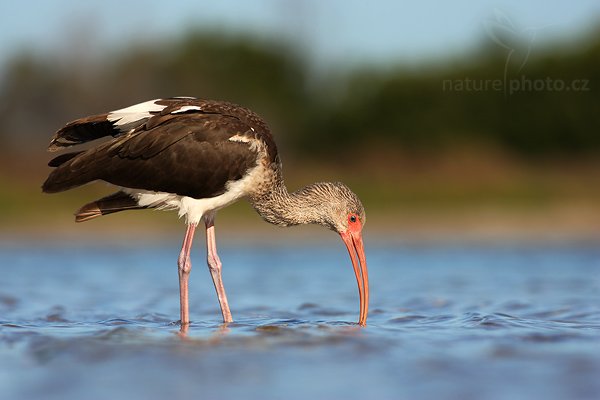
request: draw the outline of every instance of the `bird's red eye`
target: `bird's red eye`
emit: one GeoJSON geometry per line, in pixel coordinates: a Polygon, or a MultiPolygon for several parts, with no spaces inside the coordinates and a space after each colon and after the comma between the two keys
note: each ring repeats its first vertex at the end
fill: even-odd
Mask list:
{"type": "Polygon", "coordinates": [[[349,217],[349,222],[353,223],[357,222],[358,219],[356,215],[354,214],[350,214],[349,217]]]}

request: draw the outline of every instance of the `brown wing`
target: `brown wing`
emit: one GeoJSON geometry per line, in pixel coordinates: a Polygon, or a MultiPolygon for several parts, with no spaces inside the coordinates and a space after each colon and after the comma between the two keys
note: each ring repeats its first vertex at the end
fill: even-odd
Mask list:
{"type": "Polygon", "coordinates": [[[257,162],[258,152],[250,147],[249,143],[229,140],[232,136],[241,135],[254,139],[259,135],[253,127],[238,117],[216,113],[168,113],[151,118],[132,132],[118,137],[89,150],[76,154],[71,158],[67,155],[57,157],[50,165],[59,165],[49,176],[43,186],[44,192],[60,192],[99,179],[120,186],[155,191],[166,192],[198,198],[213,197],[225,192],[227,182],[242,178],[257,162]]]}
{"type": "Polygon", "coordinates": [[[218,115],[231,117],[246,125],[246,129],[251,129],[254,137],[258,138],[265,144],[268,157],[274,162],[277,157],[277,149],[266,123],[257,115],[249,109],[230,103],[221,101],[197,99],[190,97],[175,97],[166,99],[157,99],[141,103],[122,109],[79,119],[71,122],[55,133],[51,140],[48,150],[53,151],[105,137],[121,137],[135,131],[149,130],[172,118],[188,115],[218,115]]]}

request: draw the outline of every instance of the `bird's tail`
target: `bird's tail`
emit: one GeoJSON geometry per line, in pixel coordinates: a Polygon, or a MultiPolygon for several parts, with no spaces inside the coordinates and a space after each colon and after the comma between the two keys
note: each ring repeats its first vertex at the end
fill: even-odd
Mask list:
{"type": "Polygon", "coordinates": [[[113,194],[87,204],[82,207],[75,213],[75,222],[84,222],[104,215],[126,210],[143,209],[148,207],[138,205],[137,201],[123,191],[120,191],[113,194]]]}

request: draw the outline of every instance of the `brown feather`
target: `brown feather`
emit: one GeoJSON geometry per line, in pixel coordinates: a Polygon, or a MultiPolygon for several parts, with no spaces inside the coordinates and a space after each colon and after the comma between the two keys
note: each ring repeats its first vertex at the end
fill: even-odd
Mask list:
{"type": "Polygon", "coordinates": [[[126,193],[120,191],[85,205],[78,210],[75,215],[75,222],[84,222],[104,215],[126,210],[141,209],[147,208],[138,205],[136,201],[126,193]]]}
{"type": "Polygon", "coordinates": [[[119,130],[115,128],[111,122],[107,120],[107,113],[78,119],[69,123],[54,134],[51,140],[48,150],[52,152],[57,151],[64,147],[67,147],[91,141],[106,136],[113,136],[119,133],[119,130]]]}
{"type": "Polygon", "coordinates": [[[173,98],[154,101],[166,107],[160,112],[150,112],[148,117],[127,124],[127,131],[123,132],[124,126],[108,121],[109,113],[83,118],[72,122],[56,133],[50,145],[51,150],[86,142],[105,136],[113,136],[109,140],[78,154],[60,156],[51,161],[51,166],[56,166],[42,187],[44,192],[52,193],[67,190],[95,180],[103,180],[118,186],[170,193],[197,198],[204,198],[218,196],[226,191],[227,183],[240,179],[259,162],[259,150],[250,141],[258,140],[262,145],[267,157],[261,161],[268,165],[279,166],[276,146],[265,122],[250,110],[230,103],[190,98],[173,98]],[[244,140],[229,140],[234,136],[246,138],[248,142],[244,140]]]}
{"type": "Polygon", "coordinates": [[[53,167],[58,167],[68,161],[80,154],[84,152],[82,151],[77,151],[79,152],[74,152],[63,154],[60,155],[56,157],[49,161],[48,166],[53,167]]]}
{"type": "Polygon", "coordinates": [[[249,143],[230,141],[230,137],[251,131],[247,125],[233,117],[221,115],[186,114],[172,118],[148,131],[144,130],[116,138],[84,152],[63,163],[51,173],[42,188],[44,192],[51,193],[63,191],[96,180],[103,180],[118,186],[170,193],[197,198],[213,197],[224,193],[227,182],[242,178],[249,169],[256,165],[258,152],[250,148],[249,143]]]}

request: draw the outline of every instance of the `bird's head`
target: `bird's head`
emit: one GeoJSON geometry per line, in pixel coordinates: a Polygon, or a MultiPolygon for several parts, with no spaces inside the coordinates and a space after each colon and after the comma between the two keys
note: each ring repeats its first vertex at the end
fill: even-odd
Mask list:
{"type": "Polygon", "coordinates": [[[356,277],[359,291],[360,303],[360,309],[359,324],[365,327],[368,313],[369,293],[369,284],[367,266],[362,237],[362,231],[365,221],[365,213],[364,208],[357,195],[352,192],[345,184],[337,182],[322,182],[312,184],[290,194],[286,190],[264,198],[253,199],[252,204],[262,217],[268,222],[282,226],[305,224],[318,224],[326,227],[336,232],[340,235],[348,250],[356,277]]]}
{"type": "Polygon", "coordinates": [[[321,200],[321,204],[315,205],[321,215],[319,223],[338,233],[341,237],[346,246],[351,259],[359,290],[360,306],[359,324],[365,327],[368,313],[369,293],[369,287],[368,272],[362,237],[362,230],[366,217],[364,208],[358,196],[354,193],[343,183],[336,182],[332,183],[318,183],[311,188],[319,193],[312,198],[321,200]]]}

